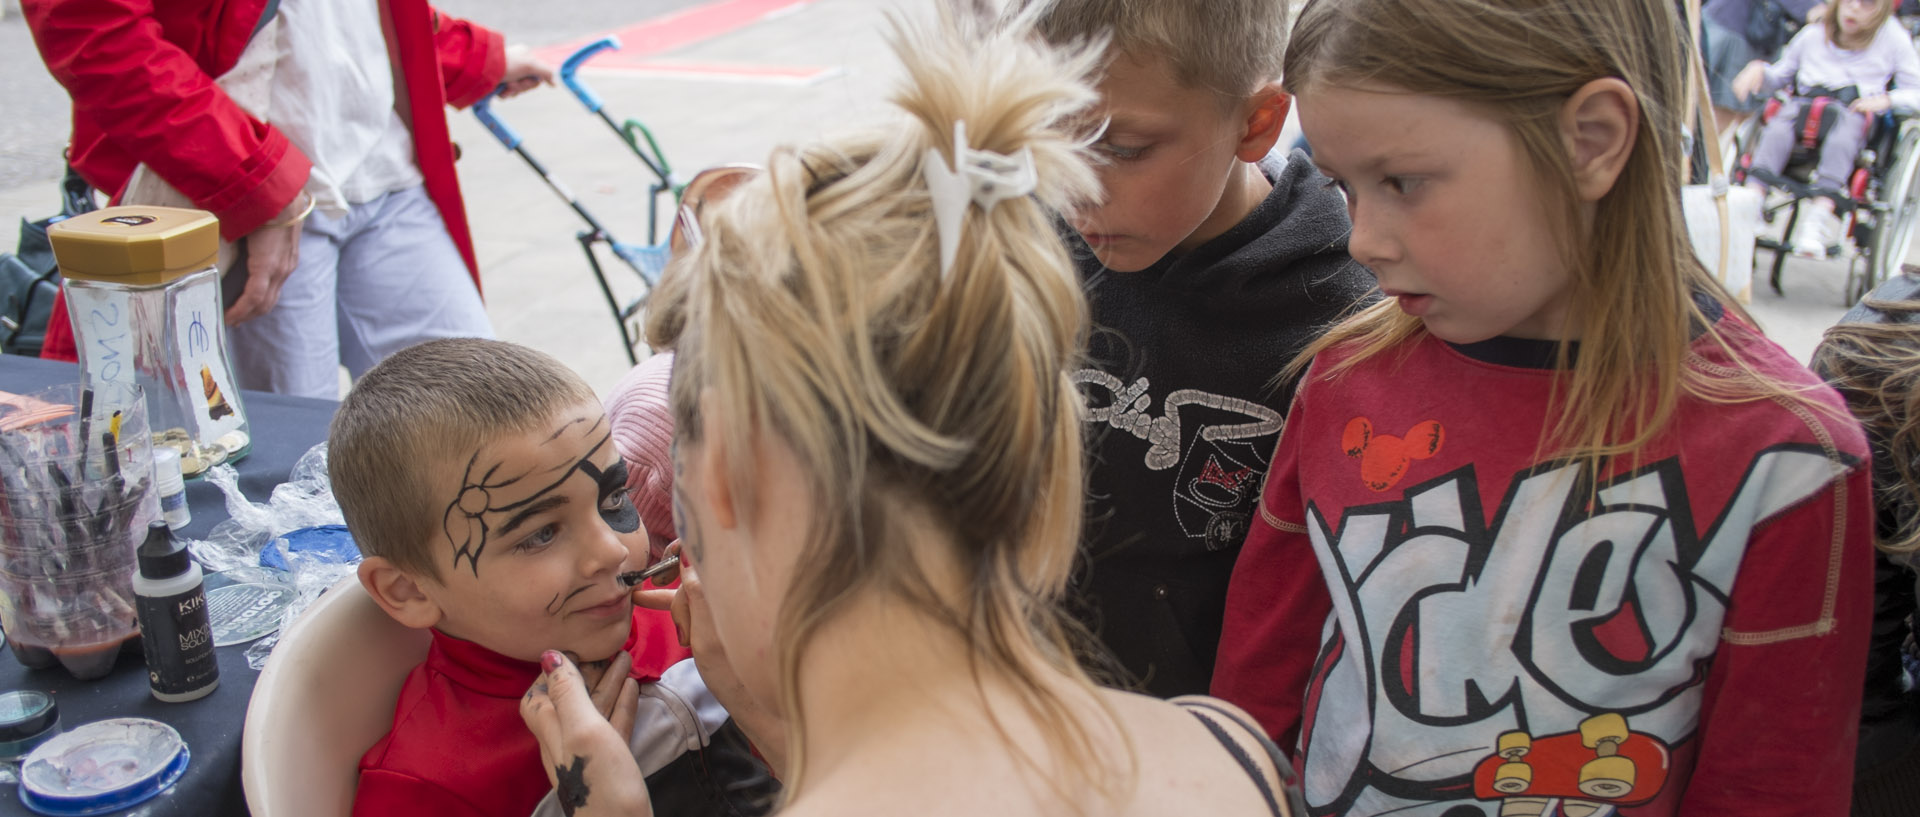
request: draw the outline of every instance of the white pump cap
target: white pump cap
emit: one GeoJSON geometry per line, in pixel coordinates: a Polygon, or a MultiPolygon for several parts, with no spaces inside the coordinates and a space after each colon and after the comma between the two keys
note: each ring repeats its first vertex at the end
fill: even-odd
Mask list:
{"type": "Polygon", "coordinates": [[[184,495],[184,484],[179,453],[174,449],[157,445],[153,450],[155,484],[164,518],[170,528],[177,530],[190,523],[191,517],[184,495]]]}

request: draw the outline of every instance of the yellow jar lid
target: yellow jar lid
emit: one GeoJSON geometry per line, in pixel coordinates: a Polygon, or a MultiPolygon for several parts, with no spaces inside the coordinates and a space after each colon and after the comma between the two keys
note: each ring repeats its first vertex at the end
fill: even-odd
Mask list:
{"type": "Polygon", "coordinates": [[[57,264],[66,278],[138,286],[163,285],[182,277],[214,266],[219,246],[218,220],[208,212],[190,209],[136,205],[103,208],[52,224],[48,233],[57,264]]]}

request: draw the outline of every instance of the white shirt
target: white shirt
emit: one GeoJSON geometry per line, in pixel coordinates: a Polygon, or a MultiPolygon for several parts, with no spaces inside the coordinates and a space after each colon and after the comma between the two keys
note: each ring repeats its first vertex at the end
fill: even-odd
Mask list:
{"type": "Polygon", "coordinates": [[[1779,60],[1765,69],[1763,91],[1770,93],[1792,80],[1801,88],[1824,87],[1837,90],[1856,85],[1862,98],[1886,93],[1890,79],[1897,87],[1890,94],[1892,104],[1903,111],[1920,107],[1920,61],[1911,38],[1894,20],[1888,20],[1864,49],[1850,51],[1840,48],[1827,39],[1824,24],[1806,25],[1787,45],[1779,60]]]}
{"type": "Polygon", "coordinates": [[[275,34],[279,57],[274,66],[269,121],[305,153],[314,166],[306,188],[318,209],[336,217],[344,216],[351,205],[363,204],[388,193],[419,185],[424,181],[415,163],[412,136],[397,111],[392,63],[383,31],[380,0],[281,0],[275,34]]]}

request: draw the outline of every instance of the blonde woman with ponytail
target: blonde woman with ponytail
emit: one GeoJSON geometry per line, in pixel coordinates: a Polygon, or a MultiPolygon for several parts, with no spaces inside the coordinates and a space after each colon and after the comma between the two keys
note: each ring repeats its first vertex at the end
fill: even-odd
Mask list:
{"type": "Polygon", "coordinates": [[[1865,439],[1834,393],[1757,330],[1693,256],[1680,216],[1682,53],[1672,0],[1312,0],[1300,13],[1282,71],[1317,164],[1348,198],[1351,255],[1374,272],[1385,299],[1315,344],[1230,585],[1213,693],[1247,708],[1285,745],[1297,746],[1305,804],[1317,815],[1845,815],[1868,625],[1871,525],[1865,439]]]}
{"type": "MultiPolygon", "coordinates": [[[[1083,500],[1080,401],[1068,375],[1083,342],[1087,308],[1050,215],[1090,197],[1094,178],[1073,131],[1093,97],[1086,81],[1096,57],[1043,47],[1023,23],[991,29],[946,17],[935,26],[897,26],[893,41],[908,76],[895,100],[908,117],[883,129],[775,152],[764,172],[700,213],[701,240],[669,273],[651,302],[650,341],[677,353],[671,396],[676,432],[674,494],[684,565],[700,589],[689,637],[709,683],[731,693],[730,708],[767,713],[783,733],[755,735],[780,765],[787,815],[1289,815],[1286,763],[1243,714],[1211,698],[1171,703],[1097,687],[1078,666],[1069,627],[1056,607],[1074,557],[1083,500]]],[[[651,814],[643,781],[616,730],[596,712],[573,666],[555,653],[522,708],[572,817],[651,814]]]]}

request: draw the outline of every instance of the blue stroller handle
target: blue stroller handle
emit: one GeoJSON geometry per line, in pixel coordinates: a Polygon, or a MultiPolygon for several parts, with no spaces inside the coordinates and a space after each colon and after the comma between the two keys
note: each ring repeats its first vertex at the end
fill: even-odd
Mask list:
{"type": "Polygon", "coordinates": [[[562,82],[587,108],[590,112],[599,113],[603,106],[601,99],[577,77],[577,72],[587,61],[600,52],[606,50],[619,50],[622,46],[616,37],[608,36],[584,46],[564,60],[559,72],[562,82]]]}
{"type": "Polygon", "coordinates": [[[473,113],[492,134],[510,151],[518,148],[522,141],[518,133],[495,115],[491,109],[491,103],[506,87],[502,84],[491,91],[472,106],[473,113]]]}

